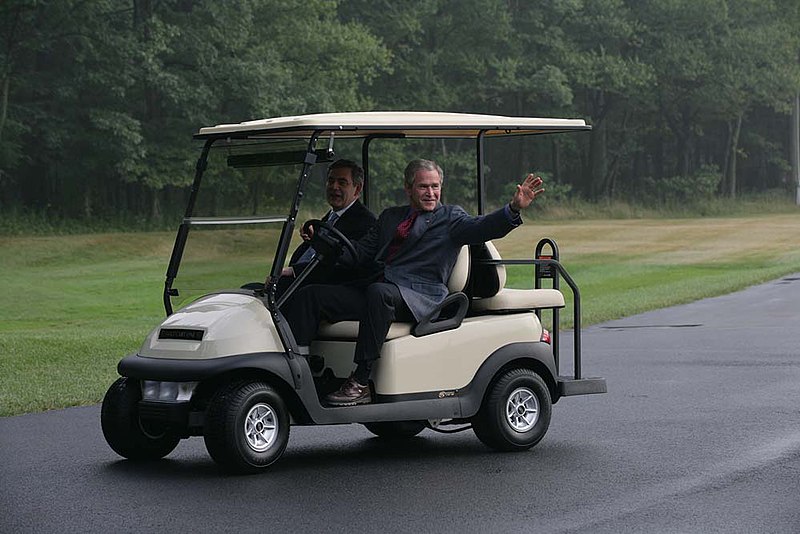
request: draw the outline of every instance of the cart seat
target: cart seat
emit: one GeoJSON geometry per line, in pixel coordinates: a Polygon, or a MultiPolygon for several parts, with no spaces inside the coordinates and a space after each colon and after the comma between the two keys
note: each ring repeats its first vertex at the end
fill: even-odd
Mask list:
{"type": "MultiPolygon", "coordinates": [[[[442,308],[434,312],[434,317],[416,324],[408,322],[393,322],[386,337],[387,341],[396,338],[412,334],[419,336],[459,327],[467,308],[462,309],[457,312],[455,317],[441,321],[435,320],[442,308]],[[425,328],[421,329],[422,324],[425,323],[425,328]]],[[[469,246],[464,245],[461,249],[455,263],[448,280],[448,286],[449,294],[445,302],[452,301],[454,306],[458,305],[458,298],[452,298],[458,295],[466,302],[466,296],[462,293],[465,289],[470,275],[470,257],[469,246]]],[[[341,321],[334,323],[330,323],[322,321],[318,330],[317,339],[338,340],[354,340],[358,337],[359,321],[341,321]]],[[[447,309],[447,304],[443,307],[447,309]]]]}
{"type": "MultiPolygon", "coordinates": [[[[322,322],[320,325],[317,338],[328,340],[353,340],[357,339],[359,326],[359,321],[341,321],[334,323],[322,322]]],[[[408,323],[394,322],[391,326],[386,338],[387,341],[399,337],[410,335],[414,324],[408,323]]]]}
{"type": "Polygon", "coordinates": [[[561,308],[565,306],[565,301],[562,293],[555,289],[519,289],[505,288],[506,278],[506,270],[504,265],[481,265],[478,261],[487,259],[496,260],[501,260],[500,254],[490,240],[485,243],[471,246],[471,254],[474,261],[471,279],[471,297],[470,309],[472,314],[497,313],[505,313],[541,309],[561,308]]]}

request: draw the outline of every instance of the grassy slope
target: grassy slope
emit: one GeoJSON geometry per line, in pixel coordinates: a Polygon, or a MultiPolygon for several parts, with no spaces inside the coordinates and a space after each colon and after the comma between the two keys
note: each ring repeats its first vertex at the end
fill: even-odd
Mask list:
{"type": "MultiPolygon", "coordinates": [[[[143,233],[135,234],[106,234],[51,237],[0,237],[0,318],[0,416],[98,402],[115,376],[118,358],[137,349],[147,332],[163,318],[161,291],[173,236],[168,233],[143,233]]],[[[574,222],[530,222],[497,244],[505,257],[529,257],[537,240],[544,235],[557,239],[561,250],[561,260],[581,287],[584,325],[730,291],[800,270],[800,215],[781,215],[712,219],[584,221],[574,222]]],[[[222,264],[220,257],[238,267],[272,259],[259,257],[261,250],[272,251],[265,243],[235,242],[222,234],[204,237],[199,261],[222,264]]],[[[531,286],[530,271],[515,269],[509,276],[509,286],[531,286]]]]}

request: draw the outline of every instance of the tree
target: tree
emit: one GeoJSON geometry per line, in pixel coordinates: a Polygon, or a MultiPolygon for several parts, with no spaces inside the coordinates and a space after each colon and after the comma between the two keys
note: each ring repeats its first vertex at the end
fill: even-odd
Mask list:
{"type": "Polygon", "coordinates": [[[593,127],[588,148],[587,167],[584,172],[584,190],[593,197],[614,195],[616,180],[624,161],[632,156],[635,145],[629,139],[638,133],[635,129],[636,119],[631,111],[641,96],[652,88],[654,77],[653,68],[640,59],[643,28],[622,0],[604,0],[593,2],[585,2],[575,14],[567,19],[567,34],[572,36],[565,59],[572,84],[578,92],[581,105],[593,127]]]}
{"type": "Polygon", "coordinates": [[[285,114],[360,108],[370,103],[363,89],[387,65],[388,54],[378,41],[357,24],[342,24],[337,20],[336,1],[238,0],[227,2],[172,0],[133,0],[126,5],[112,0],[85,2],[80,0],[32,1],[3,6],[0,14],[5,46],[0,62],[2,78],[0,108],[0,158],[4,176],[11,174],[23,185],[20,201],[29,207],[50,210],[63,216],[92,216],[130,210],[140,212],[147,204],[150,217],[159,218],[164,190],[184,187],[191,181],[194,158],[191,135],[199,126],[285,114]],[[25,158],[13,158],[14,153],[25,154],[25,158]]]}
{"type": "Polygon", "coordinates": [[[730,0],[728,4],[728,27],[721,40],[718,59],[715,63],[715,78],[719,80],[708,100],[716,105],[716,110],[726,123],[728,135],[725,150],[723,169],[727,195],[735,198],[737,191],[737,160],[740,155],[739,142],[743,119],[757,106],[761,105],[784,112],[788,111],[787,105],[800,83],[800,71],[797,61],[797,56],[800,45],[796,26],[783,16],[786,12],[772,2],[749,0],[730,0]]]}

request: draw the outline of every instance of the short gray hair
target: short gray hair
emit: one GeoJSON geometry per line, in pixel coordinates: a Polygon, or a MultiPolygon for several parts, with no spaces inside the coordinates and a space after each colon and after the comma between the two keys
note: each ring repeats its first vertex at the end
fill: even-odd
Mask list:
{"type": "Polygon", "coordinates": [[[419,170],[436,171],[440,178],[440,184],[443,184],[444,177],[442,168],[434,161],[422,159],[415,159],[410,162],[405,169],[404,174],[404,184],[407,189],[409,189],[413,187],[415,175],[419,170]]]}

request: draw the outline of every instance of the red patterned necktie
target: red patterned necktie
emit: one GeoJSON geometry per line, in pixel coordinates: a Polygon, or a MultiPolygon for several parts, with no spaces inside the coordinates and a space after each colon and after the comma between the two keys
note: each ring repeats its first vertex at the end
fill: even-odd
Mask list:
{"type": "Polygon", "coordinates": [[[411,214],[405,219],[398,224],[395,234],[389,246],[385,262],[387,264],[391,263],[391,262],[401,247],[404,242],[408,237],[419,212],[415,210],[412,210],[411,214]]]}

